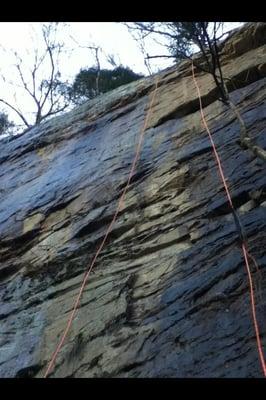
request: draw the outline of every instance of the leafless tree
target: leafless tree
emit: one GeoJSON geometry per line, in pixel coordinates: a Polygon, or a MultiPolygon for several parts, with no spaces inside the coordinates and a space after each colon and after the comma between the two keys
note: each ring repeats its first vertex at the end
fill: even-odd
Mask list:
{"type": "Polygon", "coordinates": [[[103,50],[102,49],[101,47],[94,44],[86,45],[82,45],[78,43],[76,39],[72,36],[70,36],[73,41],[81,48],[84,48],[89,50],[89,51],[94,53],[96,69],[97,70],[96,79],[96,93],[97,97],[100,93],[99,88],[99,82],[101,70],[101,68],[99,56],[99,52],[103,50]]]}
{"type": "Polygon", "coordinates": [[[97,72],[96,79],[96,95],[98,96],[100,92],[99,91],[99,81],[101,68],[99,58],[99,53],[100,47],[98,46],[87,46],[88,49],[94,52],[96,63],[97,72]]]}
{"type": "MultiPolygon", "coordinates": [[[[36,46],[33,50],[33,64],[29,67],[17,50],[12,52],[15,59],[14,65],[16,74],[12,80],[7,82],[6,76],[1,76],[3,81],[8,83],[15,87],[13,95],[13,102],[2,97],[0,98],[0,102],[16,113],[22,121],[24,126],[29,127],[40,124],[45,119],[59,113],[66,109],[68,105],[61,93],[62,83],[60,79],[61,76],[59,66],[59,61],[64,45],[57,40],[57,35],[58,23],[42,24],[41,31],[41,39],[42,43],[36,46]],[[18,104],[16,92],[18,87],[32,99],[34,105],[33,118],[33,123],[26,115],[18,104]],[[38,47],[44,47],[41,53],[38,47]]],[[[6,52],[6,49],[1,49],[6,52]]]]}

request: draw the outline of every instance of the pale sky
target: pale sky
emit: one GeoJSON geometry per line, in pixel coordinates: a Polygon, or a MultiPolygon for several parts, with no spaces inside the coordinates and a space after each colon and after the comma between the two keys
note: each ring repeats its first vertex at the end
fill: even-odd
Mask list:
{"type": "MultiPolygon", "coordinates": [[[[130,67],[134,72],[148,74],[147,68],[145,67],[143,56],[137,43],[132,37],[125,26],[120,23],[110,22],[76,22],[74,23],[68,23],[60,28],[58,37],[65,42],[67,48],[72,51],[63,57],[61,67],[62,78],[72,80],[82,67],[91,67],[94,63],[94,58],[88,49],[81,49],[71,38],[72,35],[78,43],[83,46],[93,44],[101,46],[104,52],[99,55],[101,68],[113,68],[106,60],[105,54],[113,54],[119,64],[130,67]]],[[[33,46],[31,36],[34,29],[36,33],[40,28],[41,23],[18,23],[0,22],[0,57],[0,72],[4,75],[6,79],[14,80],[14,67],[12,67],[13,59],[8,54],[11,49],[18,51],[26,65],[31,65],[33,46]]],[[[13,91],[16,95],[17,103],[24,112],[28,115],[32,109],[32,101],[18,86],[11,86],[6,82],[0,81],[0,96],[10,101],[14,101],[13,91]]],[[[150,55],[165,54],[164,48],[150,39],[147,45],[146,50],[150,55]]],[[[151,63],[152,73],[156,72],[160,69],[166,68],[172,64],[171,59],[157,59],[151,63]]],[[[9,108],[5,108],[10,118],[16,123],[20,122],[19,118],[9,108]]],[[[234,29],[242,23],[225,23],[225,30],[234,29]]],[[[0,110],[5,109],[0,102],[0,110]]],[[[39,44],[37,40],[35,43],[38,48],[39,44]]]]}

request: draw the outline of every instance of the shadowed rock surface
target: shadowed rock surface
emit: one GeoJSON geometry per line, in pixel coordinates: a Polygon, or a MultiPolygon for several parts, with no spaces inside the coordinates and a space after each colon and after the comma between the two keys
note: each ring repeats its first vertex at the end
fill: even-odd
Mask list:
{"type": "MultiPolygon", "coordinates": [[[[186,61],[159,74],[159,86],[146,132],[139,161],[122,209],[89,279],[77,314],[68,337],[58,357],[50,377],[262,377],[250,307],[248,280],[235,226],[219,176],[207,134],[201,124],[197,92],[191,77],[191,64],[186,61]]],[[[97,249],[113,216],[119,197],[126,182],[154,87],[155,75],[122,87],[85,104],[62,116],[52,119],[16,138],[1,141],[0,166],[0,377],[42,377],[64,329],[86,269],[97,249]]],[[[239,146],[240,126],[233,113],[219,102],[211,76],[197,72],[206,118],[220,154],[233,199],[248,237],[250,251],[259,264],[260,273],[253,267],[259,325],[266,355],[266,249],[266,188],[265,163],[239,146]]],[[[228,89],[244,120],[249,134],[261,147],[266,148],[265,122],[266,118],[266,24],[248,24],[233,34],[223,46],[223,73],[231,80],[228,89]]]]}

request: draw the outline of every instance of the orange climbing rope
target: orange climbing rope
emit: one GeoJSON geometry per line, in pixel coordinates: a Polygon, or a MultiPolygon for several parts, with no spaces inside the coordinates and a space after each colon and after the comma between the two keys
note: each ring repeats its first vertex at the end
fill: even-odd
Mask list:
{"type": "Polygon", "coordinates": [[[119,200],[118,205],[111,222],[107,229],[104,237],[91,263],[84,276],[79,292],[77,296],[71,313],[69,318],[64,332],[55,351],[54,352],[44,375],[45,379],[51,371],[53,367],[56,360],[57,356],[63,345],[70,328],[73,322],[80,300],[88,279],[90,273],[105,243],[108,236],[112,229],[122,205],[131,180],[139,157],[144,136],[151,113],[152,107],[154,102],[155,96],[157,90],[159,77],[157,77],[155,84],[154,92],[151,100],[146,118],[143,127],[141,131],[134,159],[132,163],[126,186],[125,187],[119,200]]]}
{"type": "MultiPolygon", "coordinates": [[[[254,296],[253,282],[249,264],[248,257],[254,260],[247,250],[247,246],[243,237],[241,233],[242,244],[241,245],[245,261],[246,268],[248,276],[250,293],[251,307],[252,314],[256,336],[258,350],[263,372],[266,378],[266,364],[263,352],[260,336],[258,324],[256,314],[256,310],[254,296]]],[[[236,214],[226,180],[223,171],[222,165],[214,142],[210,131],[207,124],[203,111],[201,96],[200,90],[194,73],[194,66],[192,60],[192,74],[195,85],[197,89],[200,107],[201,116],[203,124],[207,132],[212,145],[213,150],[218,167],[221,179],[223,183],[226,194],[236,222],[236,214]]]]}
{"type": "MultiPolygon", "coordinates": [[[[64,343],[77,311],[79,303],[90,273],[106,241],[108,236],[112,229],[122,205],[136,166],[140,153],[142,143],[154,101],[158,85],[158,77],[155,84],[155,89],[152,97],[146,118],[142,129],[140,135],[134,159],[130,171],[126,185],[119,200],[118,205],[111,222],[107,229],[104,237],[90,265],[85,274],[71,313],[64,332],[54,352],[44,375],[45,379],[51,371],[55,363],[57,357],[64,343]]],[[[266,365],[263,353],[260,337],[256,314],[256,309],[255,305],[253,283],[248,258],[251,258],[256,263],[253,258],[249,253],[243,236],[241,236],[242,241],[242,245],[241,245],[245,261],[249,282],[251,305],[252,313],[256,336],[259,355],[264,375],[266,378],[266,365]]],[[[214,142],[204,116],[200,91],[194,73],[194,66],[192,61],[192,74],[195,85],[197,89],[200,106],[200,110],[203,123],[207,131],[211,143],[218,167],[221,179],[231,208],[234,213],[235,222],[239,222],[236,219],[236,214],[226,180],[224,176],[222,165],[214,142]]]]}

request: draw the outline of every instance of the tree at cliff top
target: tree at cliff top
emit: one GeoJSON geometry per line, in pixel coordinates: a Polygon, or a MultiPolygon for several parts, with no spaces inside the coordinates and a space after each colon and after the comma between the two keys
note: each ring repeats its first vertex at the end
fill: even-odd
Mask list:
{"type": "Polygon", "coordinates": [[[166,57],[172,58],[176,61],[186,59],[193,60],[194,66],[199,70],[209,73],[213,78],[217,91],[217,97],[232,110],[240,124],[240,143],[243,148],[248,148],[254,153],[262,159],[266,161],[266,152],[254,143],[247,131],[244,121],[230,98],[225,77],[223,75],[221,63],[221,38],[228,32],[217,34],[222,30],[223,22],[192,22],[142,23],[138,23],[126,24],[130,31],[136,31],[141,33],[142,40],[149,35],[154,34],[167,38],[165,46],[168,50],[168,54],[150,56],[146,55],[147,59],[166,57]],[[200,50],[200,57],[195,60],[193,56],[193,45],[200,50]]]}
{"type": "Polygon", "coordinates": [[[74,104],[80,104],[87,100],[114,89],[122,85],[130,83],[143,77],[143,75],[135,73],[129,67],[124,67],[120,65],[112,70],[106,69],[99,70],[97,67],[93,67],[86,69],[81,69],[75,78],[73,84],[68,87],[68,95],[71,100],[74,104]]]}
{"type": "Polygon", "coordinates": [[[226,91],[224,87],[224,81],[221,70],[218,46],[219,40],[227,33],[218,34],[222,29],[224,23],[194,22],[153,22],[143,23],[137,22],[126,24],[131,33],[135,32],[139,33],[139,40],[143,40],[151,35],[156,35],[157,39],[161,37],[165,38],[164,46],[167,50],[167,54],[153,55],[146,54],[145,58],[149,60],[155,58],[171,58],[177,62],[187,58],[191,60],[196,47],[199,49],[203,56],[204,63],[194,63],[200,69],[211,74],[219,91],[220,98],[223,102],[227,102],[227,98],[226,91]]]}

